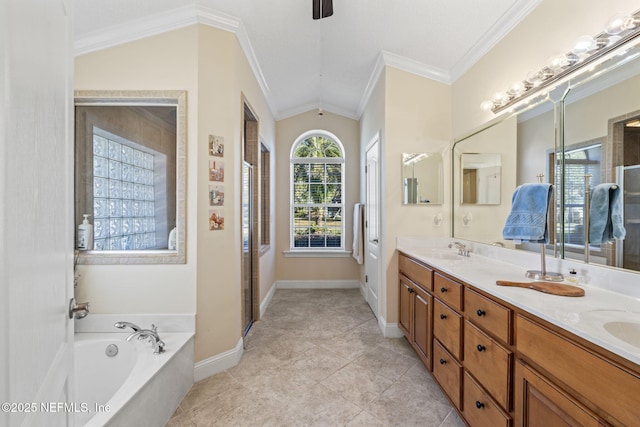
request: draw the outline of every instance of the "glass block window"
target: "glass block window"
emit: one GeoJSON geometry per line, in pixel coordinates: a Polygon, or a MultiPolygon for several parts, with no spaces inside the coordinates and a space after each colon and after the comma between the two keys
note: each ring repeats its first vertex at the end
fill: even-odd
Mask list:
{"type": "Polygon", "coordinates": [[[324,134],[314,134],[301,137],[294,145],[291,156],[291,249],[333,250],[344,249],[344,223],[343,219],[344,205],[343,193],[344,185],[344,158],[342,146],[338,142],[324,134]]]}
{"type": "Polygon", "coordinates": [[[94,250],[142,250],[156,247],[156,234],[154,176],[154,153],[140,145],[94,128],[93,143],[93,192],[94,210],[93,214],[94,232],[94,250]]]}

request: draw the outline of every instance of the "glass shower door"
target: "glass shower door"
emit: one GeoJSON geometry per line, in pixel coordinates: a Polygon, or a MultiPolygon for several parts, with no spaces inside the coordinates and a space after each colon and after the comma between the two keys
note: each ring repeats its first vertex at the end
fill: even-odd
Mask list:
{"type": "Polygon", "coordinates": [[[242,284],[243,288],[242,292],[243,296],[243,336],[246,336],[254,321],[253,304],[254,295],[253,294],[253,266],[254,264],[252,246],[253,232],[253,187],[252,182],[253,166],[246,162],[243,162],[242,177],[242,284]]]}
{"type": "Polygon", "coordinates": [[[623,242],[622,261],[622,267],[626,269],[640,270],[640,165],[624,166],[623,191],[623,211],[624,225],[626,232],[626,236],[623,242]]]}

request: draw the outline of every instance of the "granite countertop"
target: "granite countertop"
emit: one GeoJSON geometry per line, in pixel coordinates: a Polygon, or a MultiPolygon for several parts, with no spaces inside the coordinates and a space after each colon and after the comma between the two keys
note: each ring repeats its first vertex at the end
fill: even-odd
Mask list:
{"type": "Polygon", "coordinates": [[[616,354],[640,366],[640,298],[609,290],[599,286],[595,283],[577,285],[585,290],[585,297],[566,297],[547,294],[530,289],[500,286],[496,285],[496,280],[503,280],[521,282],[532,281],[524,276],[527,270],[539,270],[539,263],[527,268],[515,263],[473,253],[468,257],[461,256],[453,249],[448,249],[446,245],[435,246],[427,244],[419,239],[408,239],[398,238],[396,249],[408,255],[426,263],[443,272],[543,319],[616,354]],[[617,335],[623,334],[622,339],[611,334],[606,330],[613,327],[618,329],[617,335]],[[636,324],[627,329],[624,324],[611,325],[611,322],[630,322],[636,324]]]}

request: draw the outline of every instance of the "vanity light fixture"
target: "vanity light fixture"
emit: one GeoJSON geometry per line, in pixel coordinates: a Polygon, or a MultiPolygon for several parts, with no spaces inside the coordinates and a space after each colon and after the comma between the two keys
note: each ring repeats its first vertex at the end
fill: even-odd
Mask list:
{"type": "Polygon", "coordinates": [[[565,54],[554,55],[548,60],[546,66],[539,70],[529,72],[524,80],[513,84],[507,92],[498,92],[489,100],[484,101],[480,104],[480,108],[485,111],[491,111],[496,114],[514,105],[530,95],[550,86],[563,78],[602,57],[609,52],[640,35],[640,10],[631,14],[625,13],[619,13],[613,16],[606,24],[603,32],[594,36],[583,35],[577,39],[571,51],[565,54]]]}

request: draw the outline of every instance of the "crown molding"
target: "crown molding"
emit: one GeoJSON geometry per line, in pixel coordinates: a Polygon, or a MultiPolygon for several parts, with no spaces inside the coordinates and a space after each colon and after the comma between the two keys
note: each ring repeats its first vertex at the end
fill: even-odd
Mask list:
{"type": "Polygon", "coordinates": [[[101,50],[193,25],[200,24],[236,34],[237,39],[262,92],[266,102],[272,113],[275,117],[276,110],[270,101],[270,90],[257,59],[253,48],[243,24],[238,18],[197,5],[189,5],[111,26],[104,29],[79,36],[74,43],[74,55],[78,56],[101,50]]]}
{"type": "Polygon", "coordinates": [[[459,78],[465,73],[486,54],[530,13],[534,9],[543,1],[541,0],[519,0],[491,27],[485,33],[451,69],[450,74],[451,84],[459,78]]]}
{"type": "Polygon", "coordinates": [[[381,52],[384,64],[416,75],[450,85],[451,83],[450,73],[444,69],[428,65],[418,61],[386,51],[381,52]]]}
{"type": "Polygon", "coordinates": [[[382,51],[378,56],[375,64],[368,81],[366,85],[358,107],[357,114],[358,120],[362,115],[366,107],[375,88],[383,72],[385,65],[382,51]]]}

